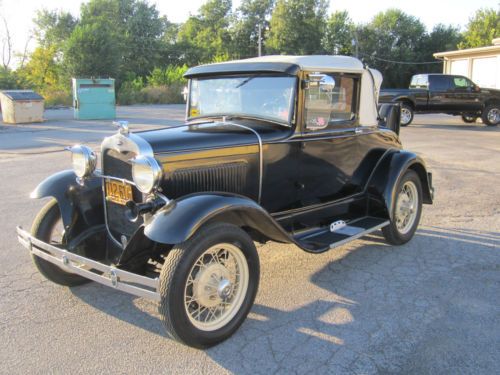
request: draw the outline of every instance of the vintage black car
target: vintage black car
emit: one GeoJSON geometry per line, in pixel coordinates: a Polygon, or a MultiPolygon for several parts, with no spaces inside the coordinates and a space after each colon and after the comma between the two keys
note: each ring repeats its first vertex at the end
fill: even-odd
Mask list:
{"type": "Polygon", "coordinates": [[[412,238],[419,222],[423,203],[431,204],[433,197],[431,176],[420,157],[403,149],[397,133],[399,128],[398,105],[386,105],[377,112],[377,94],[382,78],[379,72],[365,68],[358,59],[341,56],[272,56],[194,67],[186,73],[189,83],[186,124],[158,130],[131,133],[126,123],[120,123],[119,133],[103,140],[100,152],[100,169],[96,169],[97,155],[85,145],[71,147],[73,168],[46,178],[31,194],[32,198],[53,197],[36,217],[30,233],[18,227],[19,241],[31,251],[35,265],[45,277],[60,285],[73,286],[93,280],[131,294],[156,300],[167,332],[176,339],[194,347],[209,347],[229,337],[241,325],[252,306],[259,284],[259,260],[254,242],[275,241],[292,244],[309,253],[321,253],[380,229],[389,244],[404,244],[412,238]]]}

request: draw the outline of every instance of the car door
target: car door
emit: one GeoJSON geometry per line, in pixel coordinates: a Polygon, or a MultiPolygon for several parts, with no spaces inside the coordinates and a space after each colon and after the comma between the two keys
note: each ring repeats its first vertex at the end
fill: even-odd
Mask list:
{"type": "Polygon", "coordinates": [[[450,76],[446,75],[428,75],[429,85],[429,98],[428,107],[429,111],[440,112],[444,112],[453,110],[454,100],[454,94],[451,88],[451,80],[450,76]]]}
{"type": "Polygon", "coordinates": [[[302,131],[300,138],[301,145],[298,156],[299,164],[299,196],[302,206],[306,206],[330,201],[344,197],[354,193],[355,189],[352,183],[353,174],[356,170],[363,157],[357,152],[356,135],[356,119],[360,77],[356,75],[315,72],[306,76],[307,86],[304,90],[304,109],[302,131]]]}
{"type": "Polygon", "coordinates": [[[472,111],[470,112],[481,110],[480,93],[475,90],[476,86],[468,78],[461,76],[452,76],[451,81],[451,88],[454,93],[454,99],[452,104],[452,108],[455,112],[472,111]]]}

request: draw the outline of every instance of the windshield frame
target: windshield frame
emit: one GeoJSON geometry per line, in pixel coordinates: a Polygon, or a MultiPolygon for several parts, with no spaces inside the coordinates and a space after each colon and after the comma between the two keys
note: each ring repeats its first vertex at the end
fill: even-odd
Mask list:
{"type": "Polygon", "coordinates": [[[284,73],[253,72],[251,73],[215,75],[213,76],[201,76],[191,77],[188,82],[188,90],[186,110],[186,121],[193,121],[206,118],[208,119],[215,118],[240,118],[253,119],[285,126],[292,128],[296,120],[297,96],[299,78],[297,76],[284,73]],[[199,80],[220,79],[229,78],[242,78],[252,80],[261,77],[286,77],[294,79],[294,83],[292,86],[292,92],[290,96],[288,110],[288,118],[281,120],[276,117],[270,117],[257,114],[230,112],[217,113],[195,116],[190,116],[191,110],[191,96],[192,80],[199,80]]]}

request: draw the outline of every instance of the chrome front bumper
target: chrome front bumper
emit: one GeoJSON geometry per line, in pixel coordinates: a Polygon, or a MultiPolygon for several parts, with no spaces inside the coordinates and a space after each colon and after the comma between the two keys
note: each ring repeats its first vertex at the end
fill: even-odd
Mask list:
{"type": "Polygon", "coordinates": [[[18,241],[33,254],[59,267],[63,270],[111,287],[127,293],[157,301],[160,301],[159,286],[159,278],[153,279],[106,265],[88,258],[86,258],[63,249],[53,246],[33,237],[31,234],[17,226],[18,241]]]}

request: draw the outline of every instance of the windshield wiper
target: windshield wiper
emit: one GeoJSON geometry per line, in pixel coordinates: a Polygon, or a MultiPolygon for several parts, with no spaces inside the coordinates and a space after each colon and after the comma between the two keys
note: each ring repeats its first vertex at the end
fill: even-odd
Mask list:
{"type": "Polygon", "coordinates": [[[255,76],[251,76],[246,79],[237,85],[235,88],[239,88],[247,84],[247,83],[255,78],[261,76],[259,75],[253,75],[255,76]]]}

